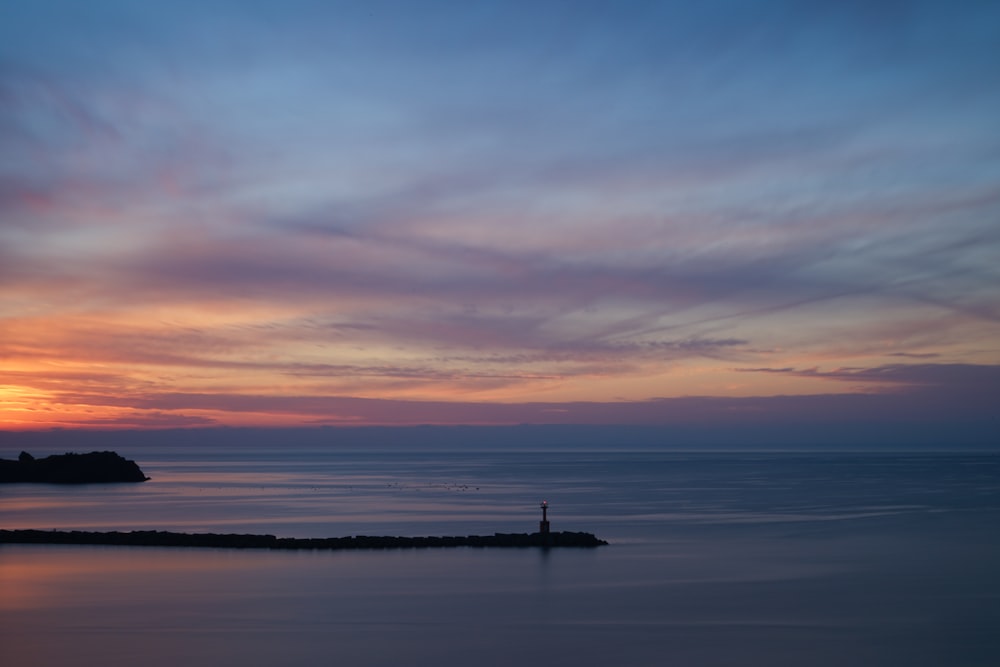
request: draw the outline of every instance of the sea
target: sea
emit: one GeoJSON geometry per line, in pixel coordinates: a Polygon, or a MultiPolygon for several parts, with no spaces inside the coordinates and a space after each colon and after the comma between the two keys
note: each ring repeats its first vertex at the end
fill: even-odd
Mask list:
{"type": "Polygon", "coordinates": [[[507,448],[343,447],[288,442],[276,447],[163,445],[116,448],[152,478],[145,483],[68,486],[30,484],[0,485],[0,528],[262,533],[286,537],[336,537],[350,535],[474,535],[537,531],[544,500],[553,531],[590,531],[610,544],[599,548],[444,548],[342,551],[295,551],[32,545],[0,545],[0,664],[11,667],[390,665],[811,666],[1000,666],[1000,455],[987,453],[731,451],[691,452],[609,447],[507,448]]]}

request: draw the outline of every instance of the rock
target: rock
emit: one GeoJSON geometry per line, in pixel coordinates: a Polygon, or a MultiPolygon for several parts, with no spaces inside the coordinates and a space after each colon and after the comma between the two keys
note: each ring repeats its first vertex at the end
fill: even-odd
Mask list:
{"type": "Polygon", "coordinates": [[[487,547],[519,548],[532,547],[575,547],[590,548],[609,544],[589,533],[569,532],[518,534],[497,533],[487,536],[404,537],[363,535],[335,538],[278,538],[271,535],[198,533],[180,533],[165,531],[100,532],[90,531],[50,531],[24,529],[20,530],[0,530],[0,543],[39,544],[69,544],[94,545],[227,548],[240,549],[319,550],[361,549],[375,550],[408,548],[487,547]]]}
{"type": "Polygon", "coordinates": [[[21,452],[17,460],[0,459],[0,483],[34,482],[39,483],[70,484],[127,482],[141,482],[149,480],[134,461],[125,459],[111,450],[84,454],[69,453],[60,455],[53,455],[39,459],[26,452],[21,452]]]}

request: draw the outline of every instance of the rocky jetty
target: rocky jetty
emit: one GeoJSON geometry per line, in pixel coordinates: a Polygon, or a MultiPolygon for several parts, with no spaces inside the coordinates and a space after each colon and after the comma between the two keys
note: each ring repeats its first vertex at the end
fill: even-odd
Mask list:
{"type": "Polygon", "coordinates": [[[141,482],[149,480],[134,461],[125,459],[113,451],[105,451],[82,454],[70,453],[59,455],[53,455],[38,459],[26,452],[22,452],[17,460],[0,459],[0,483],[9,483],[32,482],[39,483],[72,484],[130,482],[141,482]]]}
{"type": "Polygon", "coordinates": [[[420,537],[368,536],[363,535],[331,538],[279,538],[272,535],[198,533],[183,533],[163,531],[100,532],[84,531],[0,530],[0,544],[64,544],[87,545],[227,548],[236,549],[313,550],[379,549],[462,547],[583,547],[590,548],[609,544],[589,533],[579,532],[562,532],[519,534],[496,533],[486,536],[420,537]]]}

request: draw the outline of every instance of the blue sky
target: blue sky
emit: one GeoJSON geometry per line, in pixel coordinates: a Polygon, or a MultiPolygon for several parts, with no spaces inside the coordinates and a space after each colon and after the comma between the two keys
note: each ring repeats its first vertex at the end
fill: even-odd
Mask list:
{"type": "MultiPolygon", "coordinates": [[[[1000,56],[1000,6],[987,2],[627,2],[43,2],[0,4],[0,358],[0,425],[7,428],[227,425],[580,422],[674,423],[695,412],[708,421],[752,406],[779,424],[796,398],[843,411],[844,399],[917,405],[916,394],[974,398],[1000,389],[1000,56]]],[[[992,419],[992,411],[952,411],[938,400],[942,424],[992,419]]]]}

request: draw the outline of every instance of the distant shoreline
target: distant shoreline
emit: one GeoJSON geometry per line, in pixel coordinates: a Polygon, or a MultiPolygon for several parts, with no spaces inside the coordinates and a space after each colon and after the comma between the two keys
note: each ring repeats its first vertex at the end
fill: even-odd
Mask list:
{"type": "Polygon", "coordinates": [[[289,550],[337,550],[366,549],[370,550],[418,548],[469,547],[491,548],[562,547],[591,548],[609,544],[592,534],[583,532],[522,533],[496,533],[489,535],[408,537],[363,535],[327,538],[279,538],[273,535],[201,533],[184,533],[165,531],[133,531],[129,532],[69,531],[23,529],[5,530],[0,530],[0,544],[42,544],[176,547],[289,550]]]}

